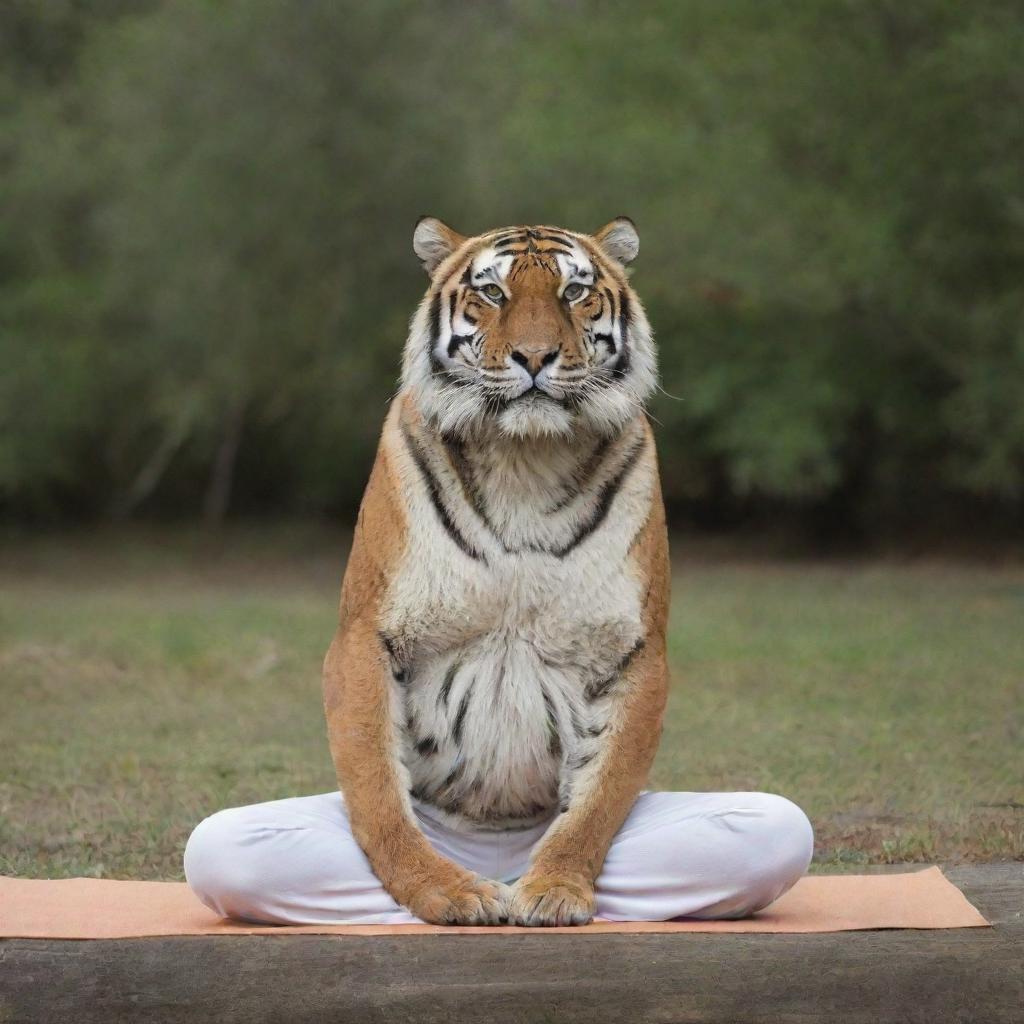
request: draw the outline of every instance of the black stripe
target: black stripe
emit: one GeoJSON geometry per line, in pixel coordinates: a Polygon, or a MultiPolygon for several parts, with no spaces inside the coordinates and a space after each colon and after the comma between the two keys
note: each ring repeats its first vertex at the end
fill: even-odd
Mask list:
{"type": "Polygon", "coordinates": [[[612,371],[613,376],[620,379],[625,377],[630,369],[631,361],[630,353],[628,347],[624,346],[621,351],[617,362],[612,371]]]}
{"type": "Polygon", "coordinates": [[[573,255],[578,251],[569,243],[564,243],[559,240],[548,238],[544,236],[535,236],[536,240],[546,241],[550,244],[544,249],[530,248],[510,249],[506,247],[497,252],[496,256],[522,255],[528,253],[544,254],[554,252],[558,252],[567,255],[573,255]]]}
{"type": "Polygon", "coordinates": [[[607,437],[603,437],[597,443],[594,449],[581,471],[582,485],[584,485],[590,481],[598,471],[611,444],[611,438],[607,437]]]}
{"type": "Polygon", "coordinates": [[[642,435],[626,457],[618,473],[604,485],[598,496],[596,506],[590,517],[564,547],[551,551],[556,557],[563,558],[598,529],[606,517],[616,496],[622,485],[636,464],[646,444],[646,438],[642,435]]]}
{"type": "Polygon", "coordinates": [[[645,639],[641,637],[636,640],[633,646],[623,657],[617,666],[617,670],[620,674],[625,671],[634,659],[645,647],[645,639]]]}
{"type": "Polygon", "coordinates": [[[434,297],[430,305],[430,331],[433,337],[430,340],[432,345],[436,345],[440,341],[441,335],[441,294],[439,291],[434,297]]]}
{"type": "Polygon", "coordinates": [[[407,673],[405,668],[401,665],[394,642],[387,634],[380,632],[378,636],[388,655],[391,669],[394,679],[400,683],[404,683],[407,679],[407,673]]]}
{"type": "Polygon", "coordinates": [[[561,749],[561,739],[558,727],[557,717],[553,702],[546,688],[541,684],[542,697],[545,705],[549,732],[549,753],[553,756],[559,756],[561,749]]]}
{"type": "Polygon", "coordinates": [[[630,303],[627,293],[623,293],[621,297],[621,305],[619,318],[621,341],[622,346],[620,356],[613,372],[618,377],[625,376],[630,367],[629,338],[630,303]]]}
{"type": "Polygon", "coordinates": [[[613,674],[596,683],[587,684],[584,694],[586,700],[592,702],[602,698],[608,694],[619,678],[618,674],[613,674]]]}
{"type": "Polygon", "coordinates": [[[533,818],[550,810],[547,805],[540,803],[535,803],[526,808],[516,811],[510,811],[502,813],[496,813],[486,814],[483,816],[485,820],[515,820],[533,818]]]}
{"type": "Polygon", "coordinates": [[[440,701],[443,707],[447,708],[449,698],[452,685],[457,674],[461,667],[461,663],[454,662],[449,668],[445,675],[440,693],[440,701]]]}
{"type": "Polygon", "coordinates": [[[566,494],[548,510],[548,514],[552,514],[562,510],[574,501],[584,490],[597,473],[611,444],[611,438],[603,437],[597,443],[593,451],[584,463],[574,470],[572,481],[563,485],[566,494]]]}
{"type": "Polygon", "coordinates": [[[449,358],[453,358],[461,345],[473,341],[473,335],[457,335],[453,334],[448,345],[447,350],[449,358]]]}
{"type": "Polygon", "coordinates": [[[602,301],[602,315],[606,310],[614,320],[615,314],[615,301],[613,291],[607,286],[596,287],[596,291],[602,301]]]}
{"type": "Polygon", "coordinates": [[[595,247],[585,246],[592,263],[598,272],[600,278],[610,277],[615,281],[616,275],[609,270],[609,262],[603,251],[599,247],[595,247]]]}
{"type": "Polygon", "coordinates": [[[434,295],[431,301],[429,317],[428,355],[432,372],[444,372],[444,367],[435,351],[440,339],[441,319],[441,297],[439,292],[434,295]]]}
{"type": "Polygon", "coordinates": [[[440,484],[428,465],[426,457],[418,443],[411,434],[404,421],[401,425],[403,436],[412,457],[422,477],[429,496],[442,525],[452,540],[461,551],[472,559],[486,562],[483,554],[473,547],[457,528],[443,499],[440,484]]]}
{"type": "Polygon", "coordinates": [[[439,291],[432,299],[430,310],[430,340],[431,352],[436,348],[439,343],[441,332],[441,296],[439,291]]]}
{"type": "Polygon", "coordinates": [[[567,236],[561,235],[538,233],[540,232],[530,232],[532,238],[544,241],[556,242],[566,246],[571,250],[575,250],[575,242],[567,236]]]}
{"type": "Polygon", "coordinates": [[[438,743],[433,737],[429,736],[419,741],[416,745],[416,749],[419,754],[423,756],[430,756],[436,754],[438,750],[438,743]]]}
{"type": "Polygon", "coordinates": [[[577,753],[571,756],[567,761],[566,768],[571,771],[582,769],[593,760],[596,755],[595,751],[585,754],[577,753]]]}
{"type": "Polygon", "coordinates": [[[500,250],[495,253],[495,258],[507,256],[516,257],[526,255],[533,255],[541,257],[547,255],[556,253],[571,256],[575,255],[577,250],[556,245],[550,245],[542,250],[535,247],[531,248],[510,249],[506,248],[500,250]]]}
{"type": "Polygon", "coordinates": [[[453,735],[456,746],[461,744],[464,722],[471,694],[471,689],[467,689],[460,703],[456,716],[453,729],[453,735]]]}
{"type": "Polygon", "coordinates": [[[617,665],[614,672],[606,678],[595,683],[588,684],[584,692],[585,700],[594,701],[605,696],[619,680],[630,664],[645,645],[644,638],[639,638],[631,650],[624,655],[617,665]]]}
{"type": "Polygon", "coordinates": [[[464,442],[459,438],[448,435],[442,435],[442,441],[445,446],[454,471],[462,486],[468,501],[474,512],[482,522],[491,532],[495,533],[485,506],[482,494],[476,480],[476,474],[466,454],[464,442]]]}

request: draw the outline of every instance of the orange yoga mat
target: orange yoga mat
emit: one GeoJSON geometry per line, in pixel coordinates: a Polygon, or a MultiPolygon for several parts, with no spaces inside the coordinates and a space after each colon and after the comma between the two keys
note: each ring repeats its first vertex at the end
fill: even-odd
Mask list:
{"type": "Polygon", "coordinates": [[[938,929],[988,926],[987,922],[937,866],[915,872],[883,875],[807,876],[774,904],[750,918],[730,921],[596,922],[583,927],[534,929],[515,927],[442,927],[423,924],[373,925],[258,926],[223,920],[203,906],[184,883],[85,879],[39,880],[0,877],[0,937],[88,939],[183,935],[263,934],[279,937],[296,934],[391,935],[527,933],[645,933],[649,932],[804,933],[876,929],[938,929]]]}

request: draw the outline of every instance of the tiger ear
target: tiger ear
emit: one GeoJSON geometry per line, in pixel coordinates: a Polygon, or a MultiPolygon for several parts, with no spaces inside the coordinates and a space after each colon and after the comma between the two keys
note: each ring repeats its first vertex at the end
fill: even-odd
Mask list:
{"type": "Polygon", "coordinates": [[[639,250],[639,237],[633,221],[629,217],[621,216],[611,221],[599,230],[594,236],[601,247],[606,253],[624,265],[631,263],[637,255],[639,250]]]}
{"type": "Polygon", "coordinates": [[[432,274],[442,261],[465,242],[466,238],[435,217],[423,216],[417,222],[413,237],[413,248],[428,274],[432,274]]]}

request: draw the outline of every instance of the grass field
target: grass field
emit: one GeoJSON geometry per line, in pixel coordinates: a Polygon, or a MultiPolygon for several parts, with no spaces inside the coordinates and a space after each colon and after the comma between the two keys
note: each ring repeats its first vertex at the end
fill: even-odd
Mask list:
{"type": "MultiPolygon", "coordinates": [[[[321,717],[318,668],[333,627],[345,537],[301,528],[234,533],[218,543],[179,533],[5,542],[0,554],[0,874],[180,878],[180,851],[191,827],[204,815],[222,806],[332,789],[334,782],[321,717]]],[[[817,864],[831,868],[877,862],[1024,859],[1024,569],[941,564],[757,562],[708,557],[679,543],[671,638],[674,688],[653,786],[684,789],[766,789],[786,794],[806,807],[818,831],[817,864]]]]}

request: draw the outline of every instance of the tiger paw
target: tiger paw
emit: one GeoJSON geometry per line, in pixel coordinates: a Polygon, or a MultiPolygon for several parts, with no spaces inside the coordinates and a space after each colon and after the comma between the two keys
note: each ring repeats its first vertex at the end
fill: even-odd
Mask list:
{"type": "Polygon", "coordinates": [[[502,883],[492,882],[467,873],[448,881],[421,889],[407,901],[407,908],[419,918],[430,923],[442,925],[494,925],[507,923],[507,906],[510,895],[510,889],[502,883]]]}
{"type": "Polygon", "coordinates": [[[581,874],[544,874],[524,876],[513,888],[509,910],[509,923],[527,926],[564,926],[585,924],[592,920],[595,907],[595,898],[593,884],[581,874]]]}

